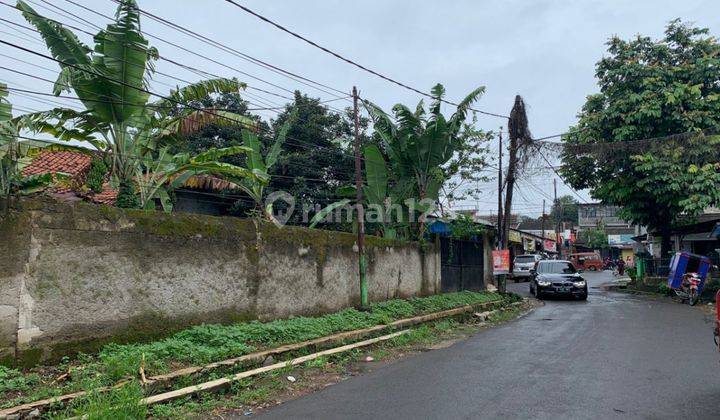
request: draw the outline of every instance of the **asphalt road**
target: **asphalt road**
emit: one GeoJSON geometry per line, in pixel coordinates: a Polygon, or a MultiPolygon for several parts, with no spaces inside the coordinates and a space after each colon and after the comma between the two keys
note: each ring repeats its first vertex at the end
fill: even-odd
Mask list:
{"type": "MultiPolygon", "coordinates": [[[[720,418],[720,354],[713,347],[711,318],[698,309],[672,302],[603,291],[592,287],[612,279],[610,273],[586,273],[591,288],[588,301],[550,301],[527,316],[494,329],[487,330],[447,348],[411,356],[369,373],[343,382],[279,406],[259,416],[264,419],[405,419],[514,418],[553,419],[628,419],[633,418],[691,419],[720,418]]],[[[509,288],[527,293],[528,283],[510,284],[509,288]]]]}

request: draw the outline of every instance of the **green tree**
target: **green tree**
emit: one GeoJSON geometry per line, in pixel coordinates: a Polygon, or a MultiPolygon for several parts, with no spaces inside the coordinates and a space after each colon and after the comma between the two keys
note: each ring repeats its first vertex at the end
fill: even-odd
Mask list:
{"type": "Polygon", "coordinates": [[[578,222],[578,201],[573,197],[569,195],[558,197],[557,202],[552,204],[550,216],[550,223],[553,223],[557,221],[562,222],[567,222],[577,224],[578,222]]]}
{"type": "MultiPolygon", "coordinates": [[[[241,115],[222,110],[207,110],[178,105],[203,99],[211,94],[236,92],[246,86],[234,79],[217,79],[207,80],[171,91],[165,98],[155,102],[149,103],[148,82],[154,71],[154,60],[159,57],[157,50],[149,45],[140,30],[140,12],[135,0],[123,0],[119,2],[115,22],[108,25],[94,37],[95,49],[85,46],[74,33],[56,22],[41,16],[23,1],[19,0],[16,5],[27,21],[34,25],[45,41],[53,57],[58,61],[61,70],[54,87],[54,94],[58,95],[64,91],[74,91],[87,110],[81,112],[62,108],[24,116],[24,123],[34,131],[51,134],[62,140],[76,139],[88,142],[110,154],[112,179],[119,187],[118,205],[134,206],[137,202],[147,207],[157,199],[168,205],[167,192],[164,185],[145,189],[153,195],[148,196],[141,191],[141,200],[134,197],[149,170],[160,170],[155,161],[164,143],[196,131],[209,123],[251,125],[253,121],[241,115]]],[[[184,169],[198,172],[229,173],[236,176],[254,177],[252,173],[207,161],[193,162],[185,155],[170,160],[182,160],[184,169]]],[[[165,166],[164,175],[156,178],[168,180],[178,173],[168,173],[165,166]]],[[[168,160],[163,152],[163,162],[168,160]]]]}
{"type": "MultiPolygon", "coordinates": [[[[290,126],[277,161],[269,170],[271,177],[269,183],[264,189],[266,194],[281,191],[287,192],[297,200],[296,209],[287,224],[302,224],[303,212],[297,210],[304,207],[324,206],[338,198],[338,187],[351,181],[354,173],[354,166],[352,145],[353,127],[351,114],[332,112],[318,100],[296,91],[292,102],[288,103],[269,125],[248,110],[248,104],[237,94],[224,94],[215,99],[208,97],[197,104],[209,108],[221,108],[253,119],[258,127],[255,134],[259,140],[261,153],[268,154],[284,125],[290,121],[290,126]]],[[[174,143],[172,150],[176,152],[199,153],[213,147],[228,147],[244,144],[242,126],[209,124],[200,130],[187,136],[186,141],[174,143]]],[[[231,211],[238,215],[249,215],[258,208],[254,200],[249,194],[242,193],[231,211]]],[[[247,155],[237,155],[225,158],[225,162],[241,166],[246,166],[247,155]]],[[[360,121],[362,141],[366,144],[372,140],[365,134],[369,120],[363,117],[360,121]]],[[[276,210],[284,211],[284,202],[278,200],[276,210]]],[[[348,229],[348,225],[332,225],[333,228],[348,229]]],[[[240,194],[234,190],[234,195],[240,194]]]]}
{"type": "MultiPolygon", "coordinates": [[[[441,189],[449,180],[450,174],[455,174],[464,169],[460,163],[453,167],[457,162],[458,156],[469,149],[469,144],[483,139],[467,133],[470,128],[466,122],[468,108],[485,92],[483,87],[474,90],[459,104],[454,114],[447,119],[441,112],[442,100],[445,94],[445,89],[440,83],[432,88],[433,101],[427,111],[422,100],[413,111],[400,103],[393,107],[394,118],[375,105],[366,101],[365,104],[374,122],[374,128],[381,140],[381,145],[387,155],[391,171],[391,179],[396,188],[409,192],[403,195],[418,200],[408,214],[423,213],[433,209],[439,200],[441,189]]],[[[415,236],[422,235],[425,224],[421,222],[415,236]]]]}
{"type": "MultiPolygon", "coordinates": [[[[295,114],[295,123],[291,124],[281,155],[271,174],[275,175],[268,188],[268,192],[285,191],[297,199],[296,207],[314,208],[318,206],[323,207],[339,199],[338,188],[351,183],[354,178],[353,139],[354,124],[349,109],[343,114],[332,112],[316,98],[312,98],[296,90],[293,102],[286,105],[284,110],[272,121],[273,132],[278,132],[285,123],[295,114]]],[[[366,118],[360,119],[361,141],[366,144],[370,140],[365,133],[369,122],[366,118]]],[[[288,223],[298,224],[302,222],[303,212],[296,211],[288,223]]],[[[348,230],[349,225],[332,225],[332,228],[348,230]]],[[[265,139],[267,145],[271,139],[265,139]]]]}
{"type": "Polygon", "coordinates": [[[590,95],[578,116],[579,122],[564,139],[567,143],[563,155],[563,175],[575,189],[589,188],[594,198],[623,207],[621,217],[660,232],[662,239],[661,251],[664,256],[670,251],[670,230],[681,214],[694,215],[702,211],[704,206],[718,203],[718,138],[701,134],[701,130],[711,130],[720,124],[720,44],[706,29],[693,27],[676,20],[669,23],[663,39],[656,41],[642,35],[628,41],[613,36],[608,43],[608,53],[596,66],[600,93],[590,95]],[[662,140],[637,142],[641,140],[693,132],[698,135],[672,137],[662,140]]]}
{"type": "Polygon", "coordinates": [[[588,247],[594,249],[600,249],[608,247],[608,237],[604,227],[600,226],[599,227],[580,231],[579,236],[579,242],[584,243],[588,247]]]}

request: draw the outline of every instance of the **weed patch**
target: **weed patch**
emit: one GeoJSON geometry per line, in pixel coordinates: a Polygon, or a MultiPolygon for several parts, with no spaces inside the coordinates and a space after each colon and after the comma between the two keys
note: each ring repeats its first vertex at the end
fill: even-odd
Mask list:
{"type": "MultiPolygon", "coordinates": [[[[368,312],[350,309],[318,317],[299,317],[263,323],[255,321],[228,325],[206,324],[183,330],[165,339],[147,343],[105,345],[97,355],[80,355],[75,361],[65,360],[56,370],[70,371],[69,379],[61,384],[54,384],[54,376],[43,377],[31,372],[24,375],[18,371],[0,367],[0,408],[7,407],[53,395],[115,384],[119,380],[137,377],[143,358],[147,375],[155,375],[192,364],[197,365],[243,355],[262,349],[314,339],[341,332],[367,328],[404,318],[476,304],[511,299],[495,293],[460,292],[403,300],[398,299],[371,304],[368,312]]],[[[398,337],[400,345],[404,342],[419,342],[427,338],[428,330],[421,327],[406,336],[398,337]]],[[[105,400],[99,397],[85,400],[84,412],[94,412],[94,407],[103,405],[105,400]]],[[[359,353],[349,352],[341,358],[358,357],[359,353]]],[[[439,324],[439,328],[450,328],[450,324],[439,324]]],[[[124,395],[110,393],[116,400],[124,395]]],[[[320,368],[323,360],[315,361],[320,368]]],[[[282,368],[276,375],[284,373],[282,368]]]]}

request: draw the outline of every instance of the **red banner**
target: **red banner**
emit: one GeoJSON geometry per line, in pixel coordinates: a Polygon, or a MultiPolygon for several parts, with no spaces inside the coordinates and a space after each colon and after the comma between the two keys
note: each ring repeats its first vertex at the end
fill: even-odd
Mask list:
{"type": "Polygon", "coordinates": [[[509,274],[510,268],[510,253],[508,249],[502,250],[492,250],[493,266],[493,274],[498,275],[509,274]]]}

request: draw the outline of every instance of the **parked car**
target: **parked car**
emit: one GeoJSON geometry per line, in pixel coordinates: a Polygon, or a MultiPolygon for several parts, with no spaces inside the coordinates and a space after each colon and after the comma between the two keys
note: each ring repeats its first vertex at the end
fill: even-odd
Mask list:
{"type": "Polygon", "coordinates": [[[532,276],[531,271],[535,266],[537,262],[543,259],[541,255],[527,254],[525,255],[520,255],[515,257],[513,265],[513,270],[512,275],[513,279],[517,280],[521,279],[525,279],[529,280],[532,276]]]}
{"type": "Polygon", "coordinates": [[[588,288],[586,280],[580,275],[582,271],[578,271],[575,267],[572,262],[564,260],[544,260],[538,262],[536,266],[532,271],[532,278],[530,282],[530,293],[539,299],[541,299],[546,296],[571,296],[582,300],[586,300],[588,295],[588,288]]]}
{"type": "Polygon", "coordinates": [[[601,259],[600,255],[594,252],[587,252],[583,253],[579,253],[571,254],[568,256],[571,262],[579,269],[591,271],[602,271],[604,263],[601,259]]]}

